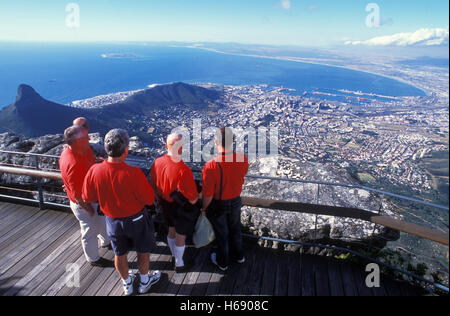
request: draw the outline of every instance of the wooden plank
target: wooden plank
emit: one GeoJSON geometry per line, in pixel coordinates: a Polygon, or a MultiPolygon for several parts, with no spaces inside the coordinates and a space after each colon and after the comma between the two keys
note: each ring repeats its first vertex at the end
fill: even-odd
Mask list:
{"type": "Polygon", "coordinates": [[[374,287],[372,288],[372,292],[374,296],[385,296],[387,295],[385,291],[384,283],[385,275],[381,275],[380,278],[380,287],[374,287]]]}
{"type": "Polygon", "coordinates": [[[316,295],[324,297],[325,296],[330,296],[329,280],[328,269],[326,261],[326,258],[319,256],[313,256],[312,259],[313,259],[314,269],[314,274],[316,289],[316,295]]]}
{"type": "Polygon", "coordinates": [[[327,262],[328,273],[330,290],[330,295],[333,296],[344,296],[344,289],[342,277],[340,269],[340,264],[334,260],[330,259],[327,262]]]}
{"type": "Polygon", "coordinates": [[[384,287],[387,295],[390,296],[396,297],[403,296],[403,294],[397,282],[396,282],[390,278],[384,278],[384,287]]]}
{"type": "Polygon", "coordinates": [[[210,250],[208,247],[204,247],[198,251],[194,261],[194,264],[190,272],[186,276],[178,292],[178,295],[182,295],[187,296],[191,294],[196,284],[201,272],[202,268],[207,260],[209,256],[210,250]]]}
{"type": "MultiPolygon", "coordinates": [[[[80,270],[80,287],[71,289],[71,290],[68,294],[68,296],[81,296],[84,292],[92,283],[96,278],[102,271],[102,270],[106,268],[98,267],[94,267],[90,265],[87,261],[84,265],[84,270],[82,267],[80,270]]],[[[103,258],[108,251],[108,250],[104,248],[100,248],[99,251],[99,255],[103,258]]]]}
{"type": "MultiPolygon", "coordinates": [[[[168,295],[177,295],[187,275],[187,273],[174,273],[167,288],[166,293],[168,295]]],[[[194,257],[198,250],[194,247],[190,246],[189,247],[187,246],[185,250],[184,259],[185,260],[187,261],[194,257]]]]}
{"type": "Polygon", "coordinates": [[[302,256],[297,252],[293,253],[289,253],[289,271],[288,292],[287,296],[301,296],[301,280],[302,256]]]}
{"type": "MultiPolygon", "coordinates": [[[[218,268],[216,267],[215,266],[211,276],[210,282],[207,288],[205,296],[210,296],[217,295],[218,292],[223,278],[225,277],[225,272],[223,272],[218,268]]],[[[209,264],[213,265],[212,263],[209,264]]]]}
{"type": "Polygon", "coordinates": [[[308,255],[302,255],[301,279],[302,281],[301,286],[301,292],[302,296],[315,296],[316,291],[315,287],[314,268],[314,262],[313,264],[312,256],[308,255]]]}
{"type": "Polygon", "coordinates": [[[8,218],[9,217],[13,216],[13,217],[18,215],[19,214],[24,213],[16,210],[19,210],[24,207],[23,206],[18,204],[6,204],[4,205],[3,206],[3,210],[0,211],[0,221],[1,223],[5,222],[8,218]]]}
{"type": "Polygon", "coordinates": [[[358,292],[356,288],[355,283],[356,282],[354,278],[352,269],[349,263],[344,261],[343,262],[339,262],[339,265],[341,273],[343,283],[344,295],[347,296],[358,296],[358,292]]]}
{"type": "Polygon", "coordinates": [[[5,257],[13,251],[18,252],[17,249],[19,247],[23,250],[37,239],[43,234],[44,234],[46,230],[50,229],[52,224],[58,222],[64,218],[64,214],[55,214],[51,212],[46,212],[43,216],[36,219],[32,224],[27,226],[27,229],[19,228],[15,233],[5,240],[2,240],[1,244],[0,253],[0,268],[2,265],[2,259],[6,260],[5,257]]]}
{"type": "Polygon", "coordinates": [[[273,296],[275,287],[276,264],[276,259],[272,254],[272,252],[268,249],[263,249],[265,257],[265,262],[264,271],[262,277],[263,278],[262,283],[261,290],[260,294],[266,296],[273,296]]]}
{"type": "Polygon", "coordinates": [[[289,262],[288,253],[283,251],[273,251],[272,255],[277,257],[277,263],[275,283],[274,296],[288,296],[289,271],[289,262]]]}
{"type": "MultiPolygon", "coordinates": [[[[0,260],[0,274],[4,275],[11,268],[18,263],[25,257],[31,253],[36,253],[37,249],[41,249],[42,245],[46,245],[53,234],[59,230],[59,225],[65,225],[71,218],[64,214],[59,214],[53,217],[50,217],[48,225],[39,225],[32,235],[25,235],[26,239],[21,238],[15,243],[10,243],[6,249],[9,250],[5,255],[3,248],[2,254],[3,256],[0,260]]],[[[50,239],[51,242],[54,239],[50,239]]]]}
{"type": "Polygon", "coordinates": [[[40,212],[39,210],[35,209],[30,209],[22,210],[21,208],[17,208],[13,213],[0,220],[0,236],[8,232],[18,226],[23,224],[24,221],[29,218],[40,212]]]}
{"type": "Polygon", "coordinates": [[[252,268],[255,264],[255,254],[257,250],[257,246],[255,242],[254,244],[250,244],[246,245],[246,260],[243,264],[233,263],[238,269],[236,273],[236,280],[232,291],[232,295],[238,295],[243,296],[246,291],[246,286],[251,279],[252,268]]]}
{"type": "MultiPolygon", "coordinates": [[[[24,251],[20,252],[17,256],[18,260],[14,261],[14,258],[11,258],[11,262],[4,266],[4,270],[8,270],[1,277],[13,277],[19,279],[23,278],[27,274],[39,265],[60,243],[60,238],[66,238],[72,234],[73,234],[74,230],[70,231],[71,226],[75,228],[74,222],[70,222],[70,218],[66,218],[66,223],[64,220],[61,227],[55,226],[44,233],[36,243],[32,245],[24,251]]],[[[4,290],[0,291],[0,294],[4,294],[5,290],[7,290],[16,283],[10,281],[5,283],[1,282],[4,290]]]]}
{"type": "Polygon", "coordinates": [[[67,265],[73,265],[77,260],[83,253],[82,247],[80,245],[79,240],[74,242],[72,247],[56,260],[49,269],[53,268],[53,272],[50,272],[47,276],[44,282],[43,282],[29,294],[33,296],[37,295],[42,296],[56,283],[63,277],[69,278],[70,271],[66,271],[67,265]]]}
{"type": "Polygon", "coordinates": [[[9,206],[12,206],[16,204],[12,204],[4,202],[0,202],[0,214],[6,210],[7,210],[11,207],[9,206]]]}
{"type": "Polygon", "coordinates": [[[161,279],[152,289],[149,295],[167,295],[167,289],[170,283],[170,281],[174,274],[172,263],[172,255],[170,251],[169,247],[164,244],[159,246],[158,247],[160,254],[158,261],[159,270],[160,270],[162,274],[161,279]]]}
{"type": "Polygon", "coordinates": [[[12,225],[7,228],[0,230],[0,249],[4,248],[3,247],[3,242],[21,230],[26,230],[29,225],[34,222],[40,217],[49,212],[45,212],[39,211],[32,216],[23,221],[23,222],[12,225]]]}
{"type": "Polygon", "coordinates": [[[192,296],[205,296],[206,294],[211,281],[212,276],[216,268],[215,267],[210,261],[211,247],[207,247],[206,249],[207,251],[207,255],[205,259],[197,280],[196,284],[191,293],[192,296]]]}
{"type": "Polygon", "coordinates": [[[23,296],[34,295],[32,296],[41,295],[53,282],[52,278],[57,272],[58,268],[63,268],[59,261],[69,256],[71,252],[80,246],[78,242],[79,237],[79,233],[72,230],[69,237],[66,236],[54,242],[58,244],[58,246],[53,252],[38,264],[25,276],[21,280],[15,284],[15,287],[23,288],[18,291],[9,291],[4,295],[19,295],[23,296]]]}
{"type": "MultiPolygon", "coordinates": [[[[116,272],[116,271],[114,267],[109,267],[107,268],[102,268],[95,278],[90,284],[88,283],[85,284],[85,289],[82,293],[81,295],[84,296],[94,296],[104,285],[106,281],[110,276],[116,272]]],[[[114,262],[114,253],[112,250],[108,250],[103,257],[104,258],[113,262],[114,262]]]]}
{"type": "Polygon", "coordinates": [[[356,286],[358,291],[358,295],[361,296],[373,296],[373,292],[372,292],[371,288],[367,287],[366,282],[366,278],[367,276],[364,268],[360,267],[356,265],[351,265],[351,269],[352,268],[356,286]]]}
{"type": "Polygon", "coordinates": [[[251,253],[247,253],[246,257],[253,262],[245,281],[245,283],[242,287],[242,295],[249,296],[247,295],[256,296],[260,295],[261,284],[264,271],[265,258],[262,249],[259,245],[255,245],[251,253]]]}

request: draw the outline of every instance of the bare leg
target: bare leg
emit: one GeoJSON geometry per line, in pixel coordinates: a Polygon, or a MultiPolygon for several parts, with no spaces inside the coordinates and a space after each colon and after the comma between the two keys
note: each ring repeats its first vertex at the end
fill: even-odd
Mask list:
{"type": "Polygon", "coordinates": [[[187,236],[183,235],[176,234],[176,245],[177,247],[181,247],[185,246],[186,237],[187,236]]]}
{"type": "Polygon", "coordinates": [[[124,280],[128,279],[129,275],[128,270],[128,264],[127,253],[126,255],[120,256],[115,256],[115,266],[116,270],[122,279],[124,280]]]}
{"type": "Polygon", "coordinates": [[[150,254],[148,253],[139,253],[137,254],[138,260],[137,258],[138,267],[140,275],[144,275],[148,274],[149,270],[150,260],[150,254]]]}
{"type": "Polygon", "coordinates": [[[173,239],[176,238],[176,232],[175,227],[169,227],[168,239],[169,238],[173,239]]]}

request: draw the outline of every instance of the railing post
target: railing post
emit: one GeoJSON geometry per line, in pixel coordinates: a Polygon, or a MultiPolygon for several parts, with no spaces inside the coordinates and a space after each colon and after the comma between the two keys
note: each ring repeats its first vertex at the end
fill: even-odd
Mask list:
{"type": "MultiPolygon", "coordinates": [[[[380,203],[378,211],[378,215],[381,215],[382,210],[383,206],[384,196],[385,198],[384,194],[382,194],[380,199],[380,203]]],[[[369,239],[368,248],[367,246],[368,252],[370,252],[370,248],[372,248],[372,242],[373,238],[371,239],[369,239]]],[[[373,235],[374,237],[377,225],[377,224],[374,224],[373,232],[372,233],[372,237],[373,235]]]]}
{"type": "MultiPolygon", "coordinates": [[[[316,214],[315,217],[315,223],[314,238],[314,242],[318,241],[317,240],[317,232],[318,218],[318,214],[316,214]]],[[[319,205],[319,200],[320,184],[317,184],[317,190],[316,201],[316,205],[319,205]]],[[[314,253],[316,252],[316,248],[314,248],[314,253]]],[[[318,251],[318,248],[317,249],[318,251]]]]}
{"type": "MultiPolygon", "coordinates": [[[[41,178],[37,178],[38,196],[39,208],[41,211],[45,210],[45,205],[43,195],[42,179],[41,178]]],[[[40,170],[39,163],[39,157],[37,156],[35,156],[35,164],[36,170],[40,170]]]]}

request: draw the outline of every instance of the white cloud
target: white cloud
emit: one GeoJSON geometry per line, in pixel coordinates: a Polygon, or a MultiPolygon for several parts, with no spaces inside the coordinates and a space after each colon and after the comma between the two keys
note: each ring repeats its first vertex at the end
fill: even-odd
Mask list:
{"type": "Polygon", "coordinates": [[[281,0],[281,6],[282,8],[287,10],[291,8],[291,0],[281,0]]]}
{"type": "Polygon", "coordinates": [[[442,28],[426,29],[427,28],[420,29],[415,32],[403,33],[398,33],[393,35],[376,37],[365,41],[353,41],[349,40],[345,42],[345,45],[356,45],[379,46],[403,46],[401,47],[410,46],[433,46],[447,44],[449,43],[449,28],[447,27],[446,29],[442,28]]]}

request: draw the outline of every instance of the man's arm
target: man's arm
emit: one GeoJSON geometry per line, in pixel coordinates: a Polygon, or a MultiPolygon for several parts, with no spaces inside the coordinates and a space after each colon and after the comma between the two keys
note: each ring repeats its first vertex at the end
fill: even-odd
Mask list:
{"type": "Polygon", "coordinates": [[[194,179],[192,172],[187,166],[186,169],[182,171],[177,187],[184,197],[188,200],[190,204],[194,205],[197,203],[198,199],[198,195],[197,186],[194,179]]]}
{"type": "Polygon", "coordinates": [[[203,197],[203,201],[201,202],[203,202],[202,211],[202,216],[206,216],[206,211],[207,209],[211,203],[213,199],[212,195],[211,197],[203,197]]]}
{"type": "Polygon", "coordinates": [[[91,216],[94,216],[96,210],[93,209],[91,203],[96,202],[98,202],[97,194],[96,194],[95,190],[92,186],[92,178],[91,180],[92,172],[92,168],[88,172],[84,179],[82,188],[82,192],[81,196],[77,197],[76,198],[77,204],[84,208],[87,212],[88,211],[91,216]]]}

